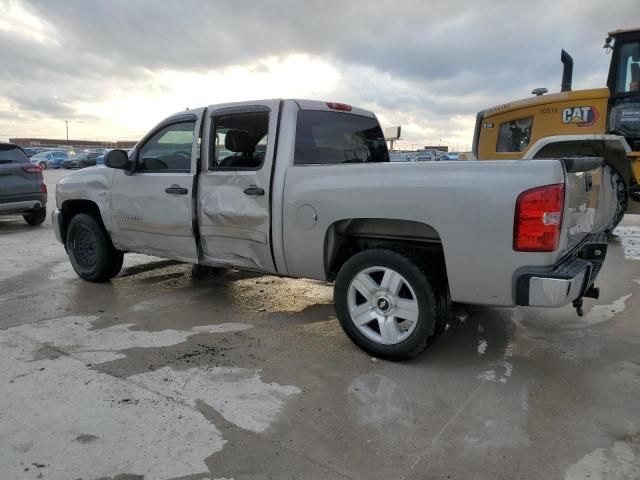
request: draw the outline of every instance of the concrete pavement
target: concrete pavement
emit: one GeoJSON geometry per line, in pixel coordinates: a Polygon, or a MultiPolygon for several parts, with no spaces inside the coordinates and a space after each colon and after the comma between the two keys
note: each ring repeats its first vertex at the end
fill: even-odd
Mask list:
{"type": "MultiPolygon", "coordinates": [[[[640,479],[640,218],[628,216],[611,241],[608,257],[598,282],[602,293],[600,301],[585,300],[585,316],[579,319],[571,307],[556,310],[472,308],[456,317],[438,343],[415,361],[400,363],[374,361],[348,341],[334,317],[331,286],[320,282],[279,278],[232,271],[204,279],[192,278],[190,266],[142,255],[126,255],[124,271],[109,284],[90,284],[75,277],[61,245],[55,241],[49,220],[43,227],[28,227],[20,217],[0,217],[0,479],[267,479],[420,479],[640,479]]],[[[63,171],[45,171],[50,194],[63,171]]]]}

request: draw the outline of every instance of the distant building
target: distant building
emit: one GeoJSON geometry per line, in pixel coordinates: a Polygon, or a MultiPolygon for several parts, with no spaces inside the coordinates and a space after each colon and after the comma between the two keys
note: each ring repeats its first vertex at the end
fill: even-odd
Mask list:
{"type": "Polygon", "coordinates": [[[445,152],[448,152],[448,146],[445,146],[437,145],[435,146],[426,146],[425,145],[424,150],[433,150],[445,152]]]}
{"type": "Polygon", "coordinates": [[[94,147],[111,148],[128,149],[134,146],[138,142],[134,141],[120,141],[76,140],[71,139],[67,140],[63,139],[37,138],[10,138],[8,142],[24,147],[60,147],[64,146],[83,147],[89,148],[94,147]]]}

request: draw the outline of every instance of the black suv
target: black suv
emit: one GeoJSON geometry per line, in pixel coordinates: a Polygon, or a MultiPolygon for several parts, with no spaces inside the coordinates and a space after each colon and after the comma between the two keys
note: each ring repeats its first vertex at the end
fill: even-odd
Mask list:
{"type": "Polygon", "coordinates": [[[46,217],[47,188],[45,184],[40,166],[32,164],[23,150],[17,145],[6,143],[0,143],[0,215],[12,215],[21,214],[27,223],[31,225],[39,225],[43,223],[46,217]]]}

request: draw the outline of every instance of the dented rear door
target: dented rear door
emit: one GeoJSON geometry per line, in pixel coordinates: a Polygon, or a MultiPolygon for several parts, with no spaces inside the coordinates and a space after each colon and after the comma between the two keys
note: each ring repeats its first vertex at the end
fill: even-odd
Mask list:
{"type": "Polygon", "coordinates": [[[208,107],[205,126],[201,170],[198,183],[197,208],[201,262],[212,265],[230,265],[242,268],[270,272],[275,272],[271,246],[271,176],[277,138],[276,137],[280,100],[273,100],[247,104],[227,104],[208,107]],[[232,130],[243,141],[236,142],[232,130]]]}

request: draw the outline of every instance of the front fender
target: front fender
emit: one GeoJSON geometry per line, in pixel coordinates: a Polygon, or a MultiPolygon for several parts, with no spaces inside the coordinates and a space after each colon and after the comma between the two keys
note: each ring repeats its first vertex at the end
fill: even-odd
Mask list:
{"type": "Polygon", "coordinates": [[[111,232],[110,190],[115,170],[105,167],[90,167],[81,170],[75,171],[62,177],[56,186],[56,204],[59,209],[62,209],[65,202],[76,200],[83,200],[90,201],[96,204],[100,212],[103,223],[108,232],[111,232]]]}

